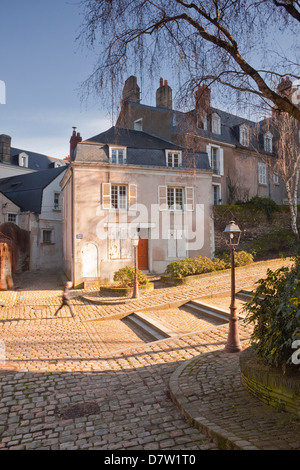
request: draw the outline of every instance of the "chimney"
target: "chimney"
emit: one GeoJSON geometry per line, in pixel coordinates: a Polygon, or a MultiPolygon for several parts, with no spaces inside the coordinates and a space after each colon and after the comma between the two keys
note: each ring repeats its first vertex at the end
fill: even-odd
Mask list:
{"type": "Polygon", "coordinates": [[[211,105],[211,91],[207,85],[203,84],[202,86],[199,85],[197,90],[195,94],[196,104],[196,110],[201,111],[199,110],[203,111],[202,110],[206,112],[208,111],[211,105]]]}
{"type": "Polygon", "coordinates": [[[140,103],[140,89],[138,85],[137,84],[137,78],[134,76],[130,76],[125,82],[125,83],[122,94],[122,101],[131,101],[136,103],[140,103]]]}
{"type": "Polygon", "coordinates": [[[283,97],[285,97],[289,99],[290,100],[292,100],[292,85],[293,85],[289,77],[284,78],[286,79],[282,78],[277,88],[279,94],[283,97]]]}
{"type": "Polygon", "coordinates": [[[170,86],[168,84],[167,80],[163,81],[163,78],[160,78],[160,83],[159,87],[156,92],[156,107],[164,108],[168,109],[172,109],[172,90],[170,86]]]}
{"type": "Polygon", "coordinates": [[[0,162],[10,164],[11,162],[10,158],[11,138],[10,136],[3,134],[1,135],[0,136],[0,162]]]}
{"type": "Polygon", "coordinates": [[[82,137],[81,137],[79,132],[76,133],[76,127],[73,127],[73,131],[72,135],[70,139],[70,157],[72,161],[72,156],[75,149],[78,143],[82,141],[82,137]]]}

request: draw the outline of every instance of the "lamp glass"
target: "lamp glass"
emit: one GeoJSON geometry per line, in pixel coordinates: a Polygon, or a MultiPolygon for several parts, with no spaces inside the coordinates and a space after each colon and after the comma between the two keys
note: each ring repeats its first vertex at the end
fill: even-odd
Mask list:
{"type": "Polygon", "coordinates": [[[241,232],[241,231],[238,226],[239,225],[236,225],[234,221],[231,221],[226,227],[224,231],[224,233],[228,233],[229,235],[229,245],[238,245],[239,243],[241,232]]]}
{"type": "Polygon", "coordinates": [[[133,239],[132,237],[132,243],[134,247],[137,247],[139,242],[139,241],[138,237],[134,237],[133,239]]]}

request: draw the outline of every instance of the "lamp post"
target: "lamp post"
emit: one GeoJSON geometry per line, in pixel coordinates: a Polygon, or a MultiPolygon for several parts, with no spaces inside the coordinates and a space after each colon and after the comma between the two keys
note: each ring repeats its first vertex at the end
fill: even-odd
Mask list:
{"type": "Polygon", "coordinates": [[[134,278],[133,291],[132,298],[137,298],[139,297],[139,293],[137,275],[137,252],[139,240],[138,236],[132,238],[132,243],[134,250],[134,264],[135,274],[134,278]]]}
{"type": "Polygon", "coordinates": [[[229,239],[225,241],[230,248],[231,254],[231,303],[230,308],[229,329],[227,341],[225,348],[226,352],[232,353],[241,351],[240,340],[239,342],[238,322],[237,309],[235,299],[235,264],[234,260],[235,248],[239,243],[241,234],[240,228],[236,225],[234,221],[232,221],[225,227],[224,233],[229,234],[229,239]]]}

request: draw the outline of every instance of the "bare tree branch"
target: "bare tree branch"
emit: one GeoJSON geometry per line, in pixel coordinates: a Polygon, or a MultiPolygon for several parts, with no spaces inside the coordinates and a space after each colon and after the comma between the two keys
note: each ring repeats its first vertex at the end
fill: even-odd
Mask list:
{"type": "Polygon", "coordinates": [[[155,62],[159,65],[162,61],[163,57],[176,64],[175,53],[179,57],[181,68],[193,81],[198,75],[199,83],[209,76],[220,77],[215,82],[269,101],[279,109],[289,114],[300,122],[300,112],[299,107],[277,91],[273,80],[275,76],[281,77],[287,74],[299,79],[299,67],[297,63],[288,72],[288,59],[280,68],[277,63],[265,70],[256,63],[266,49],[263,39],[272,26],[280,28],[300,20],[299,1],[285,0],[207,0],[190,2],[185,0],[82,0],[82,4],[86,9],[86,19],[82,33],[90,44],[95,44],[100,34],[100,42],[106,44],[99,54],[99,61],[92,77],[95,81],[97,76],[104,83],[105,74],[121,75],[133,63],[138,59],[141,69],[151,70],[155,62]],[[223,81],[220,74],[223,71],[235,79],[223,81]],[[256,54],[254,63],[250,58],[254,50],[256,54]],[[198,73],[202,67],[202,78],[198,73]],[[237,83],[238,76],[242,82],[237,83]],[[150,58],[152,62],[146,61],[150,58]]]}

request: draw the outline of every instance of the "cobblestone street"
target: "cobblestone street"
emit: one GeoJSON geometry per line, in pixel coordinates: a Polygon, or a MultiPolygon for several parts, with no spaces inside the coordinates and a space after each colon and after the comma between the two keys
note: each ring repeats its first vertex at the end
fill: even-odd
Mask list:
{"type": "MultiPolygon", "coordinates": [[[[51,272],[25,273],[16,277],[16,291],[0,292],[0,298],[6,305],[0,308],[0,339],[5,343],[6,363],[0,366],[1,399],[0,404],[0,449],[88,449],[111,450],[205,450],[218,448],[214,442],[185,418],[170,396],[169,383],[171,376],[187,361],[205,353],[223,350],[227,337],[228,325],[217,325],[204,319],[198,319],[182,310],[180,304],[193,298],[199,298],[223,292],[225,297],[214,300],[228,310],[228,293],[230,286],[230,273],[226,272],[204,277],[189,285],[167,288],[162,286],[134,301],[118,305],[100,305],[93,301],[97,296],[96,291],[73,291],[72,301],[76,314],[74,320],[67,309],[62,309],[56,318],[54,314],[60,303],[63,276],[51,272]],[[124,319],[130,312],[148,310],[150,315],[172,327],[177,336],[154,342],[145,342],[145,338],[130,328],[124,319]]],[[[236,269],[236,289],[252,288],[255,282],[264,276],[268,267],[274,269],[290,262],[284,259],[265,263],[256,263],[246,268],[236,269]]],[[[240,321],[240,338],[246,344],[250,334],[249,328],[240,321]]]]}

